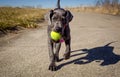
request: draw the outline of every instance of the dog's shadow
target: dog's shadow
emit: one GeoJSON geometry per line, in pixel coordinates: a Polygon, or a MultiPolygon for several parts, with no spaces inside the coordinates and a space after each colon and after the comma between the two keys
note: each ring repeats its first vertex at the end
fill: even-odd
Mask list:
{"type": "Polygon", "coordinates": [[[103,66],[114,64],[116,64],[120,59],[120,55],[118,55],[113,52],[114,48],[113,46],[108,46],[112,43],[114,42],[112,42],[110,43],[106,44],[108,45],[93,48],[91,49],[83,49],[71,51],[71,53],[80,51],[84,51],[82,53],[78,53],[78,54],[71,55],[71,57],[78,56],[83,55],[81,54],[86,54],[86,56],[75,59],[76,60],[69,61],[58,66],[59,68],[57,69],[59,69],[64,66],[72,63],[82,65],[80,64],[85,64],[93,62],[93,61],[100,62],[100,65],[103,66]]]}

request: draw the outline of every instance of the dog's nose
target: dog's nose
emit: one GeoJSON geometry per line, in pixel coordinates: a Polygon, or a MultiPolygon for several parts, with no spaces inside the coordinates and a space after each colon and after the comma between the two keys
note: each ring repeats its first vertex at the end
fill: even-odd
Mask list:
{"type": "Polygon", "coordinates": [[[61,32],[62,30],[62,28],[57,26],[55,28],[56,33],[57,32],[61,32]]]}

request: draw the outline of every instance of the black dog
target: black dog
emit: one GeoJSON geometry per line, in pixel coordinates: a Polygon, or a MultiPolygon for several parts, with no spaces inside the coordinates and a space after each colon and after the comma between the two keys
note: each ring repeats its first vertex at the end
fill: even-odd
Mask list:
{"type": "Polygon", "coordinates": [[[50,61],[49,70],[54,71],[57,69],[55,63],[56,60],[58,63],[59,59],[59,51],[61,46],[61,42],[60,41],[56,41],[52,40],[50,35],[51,31],[55,31],[60,33],[62,35],[62,39],[64,39],[66,47],[66,50],[64,55],[64,59],[69,59],[70,57],[71,46],[70,48],[71,38],[70,33],[69,22],[72,20],[73,16],[70,11],[66,10],[65,10],[62,8],[60,8],[60,0],[58,0],[57,7],[58,8],[54,8],[56,9],[50,11],[45,17],[45,18],[48,22],[49,23],[47,31],[48,35],[48,45],[49,51],[50,61]]]}

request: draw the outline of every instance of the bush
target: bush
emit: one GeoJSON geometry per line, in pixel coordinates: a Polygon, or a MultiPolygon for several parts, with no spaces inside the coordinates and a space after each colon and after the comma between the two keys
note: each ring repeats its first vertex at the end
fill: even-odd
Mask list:
{"type": "Polygon", "coordinates": [[[35,28],[33,27],[37,27],[36,21],[37,22],[43,21],[44,15],[46,11],[45,9],[30,8],[20,8],[14,7],[16,8],[10,7],[0,7],[0,30],[4,30],[8,28],[8,27],[21,26],[26,28],[30,27],[35,28]]]}

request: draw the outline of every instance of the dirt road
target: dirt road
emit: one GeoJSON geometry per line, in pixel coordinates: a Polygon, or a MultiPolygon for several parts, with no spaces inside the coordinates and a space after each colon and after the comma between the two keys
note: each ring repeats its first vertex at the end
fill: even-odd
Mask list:
{"type": "MultiPolygon", "coordinates": [[[[49,61],[47,45],[47,38],[46,27],[44,23],[43,26],[45,26],[40,29],[29,30],[26,32],[19,34],[16,36],[9,39],[8,38],[7,36],[1,39],[0,50],[0,77],[120,77],[120,17],[107,15],[84,13],[74,13],[74,18],[72,22],[70,23],[72,40],[72,46],[71,44],[72,49],[71,53],[71,57],[69,60],[61,60],[63,61],[56,63],[59,68],[56,72],[52,72],[48,70],[49,61]]],[[[62,47],[60,53],[60,58],[62,59],[65,50],[65,46],[63,42],[62,47]]]]}

